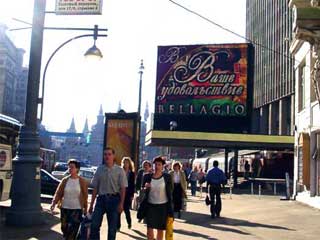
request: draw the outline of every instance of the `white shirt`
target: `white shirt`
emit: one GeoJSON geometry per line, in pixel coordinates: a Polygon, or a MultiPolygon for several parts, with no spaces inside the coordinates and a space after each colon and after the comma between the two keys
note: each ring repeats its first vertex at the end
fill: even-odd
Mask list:
{"type": "Polygon", "coordinates": [[[164,177],[162,175],[162,177],[158,179],[154,179],[152,178],[151,182],[151,186],[149,194],[148,202],[152,204],[163,204],[168,202],[167,196],[166,193],[166,189],[164,177]]]}
{"type": "Polygon", "coordinates": [[[62,208],[71,209],[81,209],[80,198],[80,191],[81,193],[79,178],[75,179],[69,178],[66,184],[64,191],[64,197],[63,199],[62,208]]]}
{"type": "Polygon", "coordinates": [[[179,172],[174,171],[174,183],[180,183],[181,182],[180,177],[180,172],[178,171],[179,172]]]}

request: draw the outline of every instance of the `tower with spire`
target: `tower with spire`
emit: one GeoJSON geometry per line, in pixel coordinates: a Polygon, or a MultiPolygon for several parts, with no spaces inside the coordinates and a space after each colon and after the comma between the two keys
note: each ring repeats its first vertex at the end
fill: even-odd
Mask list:
{"type": "Polygon", "coordinates": [[[104,124],[104,116],[103,111],[102,104],[100,104],[99,115],[98,113],[97,120],[97,124],[102,125],[104,124]]]}
{"type": "Polygon", "coordinates": [[[83,134],[85,139],[86,139],[90,132],[89,130],[88,123],[88,119],[87,116],[85,122],[84,127],[82,132],[83,134]]]}
{"type": "Polygon", "coordinates": [[[122,110],[122,108],[121,101],[119,101],[117,113],[118,112],[121,110],[122,110]]]}
{"type": "Polygon", "coordinates": [[[77,132],[75,126],[75,121],[73,116],[69,129],[66,131],[69,133],[76,133],[77,132]]]}
{"type": "Polygon", "coordinates": [[[92,126],[90,138],[89,152],[91,163],[92,164],[97,166],[101,164],[102,160],[103,147],[104,137],[104,116],[103,112],[102,105],[100,105],[99,113],[97,117],[97,122],[96,124],[92,126]]]}

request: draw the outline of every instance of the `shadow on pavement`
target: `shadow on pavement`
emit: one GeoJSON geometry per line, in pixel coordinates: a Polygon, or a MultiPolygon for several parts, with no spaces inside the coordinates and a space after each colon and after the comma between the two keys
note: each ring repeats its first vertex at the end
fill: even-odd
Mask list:
{"type": "Polygon", "coordinates": [[[127,232],[120,231],[121,234],[126,235],[132,238],[133,239],[141,240],[145,240],[147,238],[146,235],[137,230],[132,229],[132,231],[139,235],[139,237],[138,237],[135,235],[133,235],[127,232]]]}
{"type": "Polygon", "coordinates": [[[264,224],[255,222],[251,222],[246,220],[229,218],[227,217],[223,217],[212,219],[211,219],[209,214],[205,214],[193,212],[183,212],[182,215],[181,219],[186,221],[186,223],[199,225],[200,226],[208,228],[212,228],[221,231],[226,231],[244,235],[250,235],[250,233],[233,228],[231,228],[236,226],[241,227],[255,227],[273,229],[277,229],[291,231],[295,231],[295,230],[277,225],[264,224]]]}
{"type": "Polygon", "coordinates": [[[46,222],[40,226],[25,227],[21,227],[7,226],[5,223],[5,214],[9,207],[1,207],[0,214],[0,239],[11,240],[15,240],[20,239],[18,240],[30,239],[45,240],[52,239],[56,240],[63,239],[61,234],[59,232],[52,230],[53,226],[58,225],[60,221],[59,217],[54,216],[47,212],[43,212],[43,216],[46,222]]]}
{"type": "Polygon", "coordinates": [[[190,237],[196,237],[200,238],[199,237],[210,240],[219,240],[216,238],[214,238],[210,236],[196,232],[184,230],[178,229],[173,231],[175,232],[174,233],[180,234],[183,235],[190,237]]]}

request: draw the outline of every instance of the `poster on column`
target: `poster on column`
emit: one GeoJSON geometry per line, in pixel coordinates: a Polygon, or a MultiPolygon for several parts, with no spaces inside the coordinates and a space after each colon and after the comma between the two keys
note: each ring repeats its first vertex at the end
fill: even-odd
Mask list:
{"type": "Polygon", "coordinates": [[[139,135],[137,134],[139,130],[139,126],[138,115],[135,113],[121,113],[119,114],[106,114],[105,133],[105,141],[104,148],[109,147],[113,148],[115,151],[116,163],[120,165],[123,157],[129,157],[135,162],[137,161],[138,151],[139,135]]]}
{"type": "Polygon", "coordinates": [[[175,120],[180,126],[180,130],[194,131],[200,128],[204,131],[214,132],[218,131],[225,132],[229,130],[231,132],[247,132],[249,127],[252,99],[251,73],[252,61],[251,52],[253,47],[249,44],[209,44],[205,45],[158,46],[156,86],[155,113],[154,125],[156,129],[166,130],[169,126],[170,121],[175,120]]]}

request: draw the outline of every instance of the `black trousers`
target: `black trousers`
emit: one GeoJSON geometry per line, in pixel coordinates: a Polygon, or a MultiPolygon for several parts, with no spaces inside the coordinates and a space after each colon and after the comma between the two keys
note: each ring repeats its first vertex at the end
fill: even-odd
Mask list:
{"type": "Polygon", "coordinates": [[[183,194],[182,196],[183,191],[180,183],[176,183],[174,184],[173,193],[173,198],[174,208],[174,212],[180,212],[182,208],[182,198],[183,194]]]}
{"type": "Polygon", "coordinates": [[[211,184],[209,189],[210,193],[211,206],[210,207],[211,215],[212,217],[219,216],[222,208],[221,195],[221,188],[220,184],[211,184]]]}
{"type": "MultiPolygon", "coordinates": [[[[124,202],[123,208],[123,212],[125,213],[127,224],[130,225],[132,224],[131,214],[130,212],[132,201],[130,196],[126,196],[124,202]]],[[[118,222],[117,226],[118,230],[121,226],[121,215],[119,214],[118,222]]]]}

